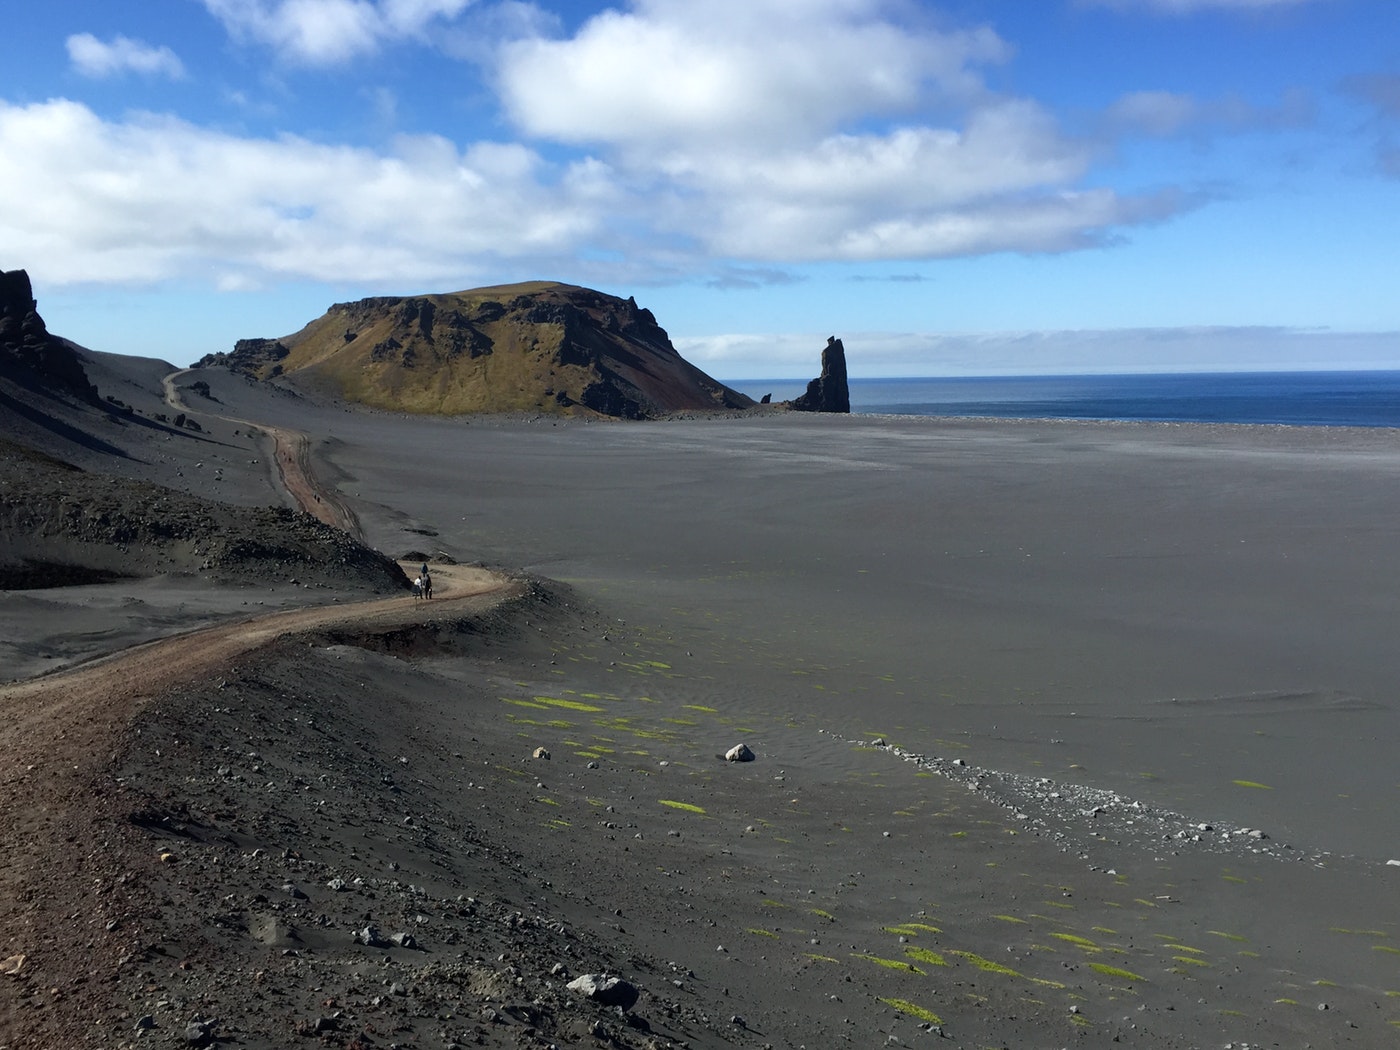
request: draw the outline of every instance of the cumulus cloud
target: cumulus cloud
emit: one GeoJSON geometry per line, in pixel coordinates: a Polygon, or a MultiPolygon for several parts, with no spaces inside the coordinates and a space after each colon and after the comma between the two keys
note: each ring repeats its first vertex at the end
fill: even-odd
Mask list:
{"type": "Polygon", "coordinates": [[[630,12],[606,11],[587,22],[572,39],[521,39],[504,47],[498,83],[505,109],[526,134],[574,142],[635,143],[789,141],[819,133],[856,117],[910,111],[933,87],[946,94],[966,95],[982,90],[974,65],[1005,60],[1010,50],[990,28],[955,32],[920,31],[883,18],[878,0],[808,0],[800,5],[778,0],[637,0],[630,12]]]}
{"type": "Polygon", "coordinates": [[[178,80],[186,76],[183,64],[175,53],[166,46],[154,46],[119,35],[107,43],[88,33],[69,35],[66,45],[70,60],[76,70],[84,76],[100,79],[131,72],[153,76],[161,76],[178,80]]]}
{"type": "Polygon", "coordinates": [[[286,60],[314,66],[335,65],[378,50],[383,42],[418,37],[434,24],[455,19],[473,0],[203,0],[204,6],[234,37],[270,46],[286,60]]]}
{"type": "MultiPolygon", "coordinates": [[[[0,204],[0,241],[26,259],[46,259],[54,280],[120,276],[140,281],[205,272],[227,288],[277,276],[366,281],[451,281],[470,269],[504,259],[609,280],[776,280],[806,262],[941,258],[1001,252],[1054,253],[1111,242],[1133,226],[1160,221],[1195,204],[1178,191],[1123,194],[1090,179],[1101,143],[1070,135],[1045,106],[989,90],[983,73],[1011,56],[1009,47],[990,29],[907,22],[912,9],[896,0],[634,0],[626,11],[606,10],[561,39],[556,24],[512,15],[515,34],[492,66],[503,109],[531,144],[455,144],[433,135],[405,138],[382,150],[327,146],[297,138],[249,139],[159,117],[107,123],[76,102],[0,107],[0,183],[13,190],[0,204]]],[[[329,63],[442,25],[462,14],[471,0],[202,0],[232,31],[264,42],[299,61],[329,63]]],[[[1202,118],[1202,104],[1162,93],[1124,99],[1116,120],[1163,134],[1202,118]]],[[[396,98],[386,91],[378,97],[389,115],[396,98]]]]}
{"type": "Polygon", "coordinates": [[[658,227],[710,254],[754,263],[941,257],[999,251],[1058,251],[1106,239],[1114,227],[1160,211],[1166,198],[1124,199],[1108,189],[1076,190],[1091,164],[1093,146],[1066,135],[1047,111],[1030,100],[997,97],[984,83],[982,69],[1008,59],[1010,48],[991,30],[896,26],[882,0],[718,0],[702,6],[683,0],[637,0],[628,12],[608,11],[587,22],[571,39],[525,39],[504,47],[498,75],[503,106],[526,135],[589,146],[637,185],[652,186],[658,227]],[[910,119],[914,113],[945,114],[937,124],[910,119]]]}
{"type": "Polygon", "coordinates": [[[26,106],[0,105],[0,183],[8,188],[0,203],[0,245],[57,284],[87,281],[146,283],[176,277],[201,277],[228,288],[273,277],[375,282],[432,282],[455,279],[474,266],[494,260],[568,255],[598,233],[613,193],[606,171],[589,162],[552,170],[533,151],[515,144],[479,143],[463,150],[433,135],[404,138],[391,153],[318,144],[294,137],[247,140],[164,117],[107,123],[82,104],[60,100],[26,106]]]}

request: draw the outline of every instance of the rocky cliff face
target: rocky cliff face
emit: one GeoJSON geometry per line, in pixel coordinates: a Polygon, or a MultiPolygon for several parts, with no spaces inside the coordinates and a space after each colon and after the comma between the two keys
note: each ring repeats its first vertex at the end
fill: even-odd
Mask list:
{"type": "Polygon", "coordinates": [[[747,408],[753,401],[713,379],[681,357],[652,313],[635,302],[579,287],[543,282],[410,297],[378,297],[337,304],[298,333],[280,339],[241,340],[231,354],[211,355],[199,364],[221,364],[263,380],[278,375],[329,386],[342,397],[380,407],[434,413],[537,411],[644,419],[679,411],[747,408]]]}
{"type": "Polygon", "coordinates": [[[97,389],[91,384],[75,351],[70,344],[50,335],[38,311],[29,276],[23,269],[0,273],[0,375],[24,386],[68,394],[87,402],[98,403],[97,389]]]}
{"type": "Polygon", "coordinates": [[[849,387],[844,347],[841,341],[834,336],[829,338],[821,356],[821,376],[809,382],[806,393],[789,403],[791,409],[802,411],[841,413],[850,413],[849,387]]]}

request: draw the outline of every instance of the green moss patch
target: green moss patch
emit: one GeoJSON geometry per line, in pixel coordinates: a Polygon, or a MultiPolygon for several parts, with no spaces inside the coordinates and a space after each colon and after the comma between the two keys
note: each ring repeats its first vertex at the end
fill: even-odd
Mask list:
{"type": "Polygon", "coordinates": [[[658,800],[661,805],[684,811],[703,815],[707,812],[702,807],[692,804],[674,800],[663,799],[658,800]]]}
{"type": "Polygon", "coordinates": [[[895,998],[878,997],[878,1001],[890,1006],[900,1012],[929,1024],[939,1025],[943,1023],[941,1018],[933,1012],[906,1000],[895,998]]]}
{"type": "Polygon", "coordinates": [[[898,959],[890,959],[862,953],[852,953],[852,957],[870,962],[885,968],[920,974],[925,973],[906,961],[898,959]]]}
{"type": "Polygon", "coordinates": [[[1090,963],[1089,968],[1103,976],[1128,981],[1140,983],[1148,983],[1145,978],[1128,970],[1102,963],[1090,963]]]}
{"type": "Polygon", "coordinates": [[[930,965],[945,966],[949,965],[944,957],[935,951],[915,946],[908,947],[905,953],[908,957],[930,965]]]}

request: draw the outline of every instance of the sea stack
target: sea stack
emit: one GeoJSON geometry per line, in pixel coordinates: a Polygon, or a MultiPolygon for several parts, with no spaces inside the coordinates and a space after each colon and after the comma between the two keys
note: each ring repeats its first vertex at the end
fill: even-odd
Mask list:
{"type": "Polygon", "coordinates": [[[840,339],[832,336],[821,354],[821,376],[809,382],[806,393],[789,403],[790,408],[800,411],[839,413],[850,413],[849,389],[844,347],[840,339]]]}

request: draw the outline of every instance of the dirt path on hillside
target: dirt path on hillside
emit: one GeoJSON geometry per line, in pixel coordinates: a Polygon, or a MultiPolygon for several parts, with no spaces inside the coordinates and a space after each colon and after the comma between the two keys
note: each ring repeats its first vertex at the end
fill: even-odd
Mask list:
{"type": "MultiPolygon", "coordinates": [[[[310,464],[311,438],[307,433],[240,418],[212,413],[203,413],[264,432],[270,436],[274,445],[273,456],[278,482],[298,508],[323,522],[347,532],[363,543],[365,539],[356,514],[338,494],[316,481],[310,464]]],[[[174,411],[188,413],[193,412],[180,395],[176,382],[193,370],[181,369],[163,378],[164,400],[174,411]]]]}
{"type": "MultiPolygon", "coordinates": [[[[425,622],[480,614],[526,591],[524,583],[480,568],[434,565],[434,600],[402,596],[277,612],[170,636],[90,661],[70,670],[0,687],[0,895],[0,982],[24,975],[38,991],[32,1000],[0,996],[0,1048],[27,1017],[59,994],[98,1002],[103,994],[93,952],[96,943],[124,937],[122,911],[131,907],[131,893],[118,890],[132,874],[123,870],[124,818],[120,786],[110,781],[111,764],[125,744],[133,717],[152,701],[175,688],[218,676],[233,662],[287,638],[333,627],[371,634],[425,622]]],[[[317,482],[310,468],[308,435],[239,420],[240,425],[259,426],[274,437],[279,479],[297,505],[327,523],[359,536],[359,524],[347,506],[317,482]]],[[[166,400],[176,411],[187,411],[174,385],[178,372],[164,378],[166,400]]],[[[71,1001],[63,1012],[78,1024],[84,1011],[71,1001]]],[[[402,565],[410,577],[418,566],[402,565]]]]}
{"type": "MultiPolygon", "coordinates": [[[[218,675],[232,662],[290,636],[335,626],[373,633],[435,619],[481,613],[525,590],[522,583],[482,569],[443,566],[434,568],[436,598],[430,601],[404,596],[340,605],[290,610],[219,625],[147,643],[67,671],[0,688],[0,900],[0,982],[32,974],[43,995],[101,996],[101,985],[87,983],[94,961],[94,939],[121,937],[132,898],[118,889],[124,881],[122,791],[110,781],[110,765],[124,747],[131,720],[143,707],[171,689],[218,675]]],[[[7,1044],[5,1033],[22,1021],[9,1011],[26,1009],[6,996],[0,1003],[0,1046],[7,1044]]],[[[64,1014],[82,1015],[71,1003],[64,1014]]]]}

